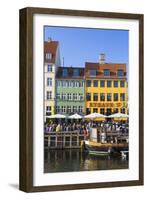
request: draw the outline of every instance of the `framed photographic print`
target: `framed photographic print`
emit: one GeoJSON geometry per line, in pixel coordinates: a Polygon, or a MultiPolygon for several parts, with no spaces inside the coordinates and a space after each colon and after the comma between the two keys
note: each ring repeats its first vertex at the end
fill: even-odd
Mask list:
{"type": "Polygon", "coordinates": [[[102,12],[75,10],[68,10],[44,8],[29,8],[20,9],[20,190],[27,192],[51,191],[93,188],[143,185],[143,83],[143,14],[118,13],[102,12]]]}

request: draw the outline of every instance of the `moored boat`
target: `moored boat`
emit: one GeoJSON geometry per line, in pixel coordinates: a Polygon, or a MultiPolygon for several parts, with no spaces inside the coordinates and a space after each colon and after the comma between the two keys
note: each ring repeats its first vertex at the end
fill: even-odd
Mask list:
{"type": "Polygon", "coordinates": [[[122,151],[123,152],[128,152],[129,147],[128,142],[128,136],[123,137],[125,136],[115,135],[114,133],[108,136],[108,133],[107,135],[104,133],[97,134],[96,130],[93,130],[90,135],[89,139],[85,139],[81,144],[83,150],[89,152],[89,154],[102,155],[118,154],[123,155],[122,151]],[[107,139],[111,137],[111,140],[107,139]]]}
{"type": "Polygon", "coordinates": [[[88,140],[84,140],[86,141],[83,141],[81,145],[82,145],[83,150],[85,150],[92,154],[92,153],[97,154],[104,155],[104,154],[106,155],[107,154],[120,153],[124,151],[128,151],[128,143],[116,143],[118,144],[112,143],[104,143],[96,142],[88,140]]]}

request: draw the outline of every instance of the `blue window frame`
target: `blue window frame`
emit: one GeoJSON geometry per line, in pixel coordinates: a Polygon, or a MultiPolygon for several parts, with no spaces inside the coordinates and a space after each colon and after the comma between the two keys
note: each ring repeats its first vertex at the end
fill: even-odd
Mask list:
{"type": "Polygon", "coordinates": [[[76,77],[80,75],[79,70],[80,69],[74,69],[73,72],[73,76],[75,76],[76,77]]]}
{"type": "Polygon", "coordinates": [[[102,80],[100,82],[100,87],[105,87],[105,82],[106,81],[102,80]]]}
{"type": "Polygon", "coordinates": [[[96,69],[90,69],[90,76],[96,76],[96,69]]]}
{"type": "Polygon", "coordinates": [[[120,77],[124,76],[124,70],[117,70],[117,76],[120,77]]]}
{"type": "Polygon", "coordinates": [[[62,74],[63,78],[64,77],[68,76],[68,69],[64,68],[66,69],[63,69],[62,74]]]}
{"type": "Polygon", "coordinates": [[[110,76],[110,70],[108,69],[104,69],[104,76],[110,76]]]}

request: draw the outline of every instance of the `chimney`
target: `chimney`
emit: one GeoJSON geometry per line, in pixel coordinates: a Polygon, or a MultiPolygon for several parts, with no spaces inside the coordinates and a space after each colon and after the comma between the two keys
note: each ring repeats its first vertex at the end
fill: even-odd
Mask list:
{"type": "Polygon", "coordinates": [[[105,62],[105,54],[103,53],[102,52],[99,56],[99,62],[100,64],[104,64],[105,62]]]}
{"type": "Polygon", "coordinates": [[[50,37],[48,37],[48,42],[51,42],[52,40],[52,38],[50,37]]]}

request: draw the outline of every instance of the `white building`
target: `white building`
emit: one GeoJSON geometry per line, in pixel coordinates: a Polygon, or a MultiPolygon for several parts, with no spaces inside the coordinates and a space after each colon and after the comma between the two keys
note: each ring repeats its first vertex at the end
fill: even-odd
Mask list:
{"type": "Polygon", "coordinates": [[[55,98],[56,94],[55,89],[56,89],[55,84],[55,77],[58,66],[60,66],[60,57],[59,46],[59,42],[57,41],[52,41],[50,37],[47,42],[46,40],[44,43],[44,89],[45,87],[44,92],[44,116],[51,115],[55,113],[55,98]]]}

